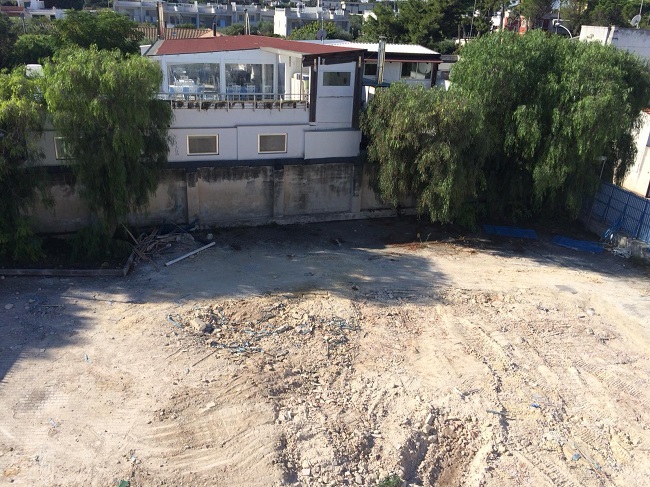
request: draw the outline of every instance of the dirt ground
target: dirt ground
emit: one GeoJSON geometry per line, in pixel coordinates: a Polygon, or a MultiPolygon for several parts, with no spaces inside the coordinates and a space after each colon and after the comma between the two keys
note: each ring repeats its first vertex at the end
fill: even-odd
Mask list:
{"type": "Polygon", "coordinates": [[[128,278],[3,278],[0,282],[0,485],[51,486],[326,486],[356,485],[569,486],[646,486],[650,477],[650,328],[650,277],[621,257],[580,253],[551,245],[549,234],[534,242],[456,235],[409,220],[374,220],[285,227],[224,230],[215,234],[216,246],[166,268],[162,263],[199,245],[175,247],[153,265],[140,263],[128,278]]]}

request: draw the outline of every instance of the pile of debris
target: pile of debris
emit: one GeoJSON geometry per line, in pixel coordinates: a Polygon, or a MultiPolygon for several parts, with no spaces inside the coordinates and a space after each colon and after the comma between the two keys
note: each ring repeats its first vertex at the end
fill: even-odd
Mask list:
{"type": "Polygon", "coordinates": [[[327,359],[333,358],[340,346],[350,342],[350,335],[360,330],[360,326],[355,319],[346,319],[338,316],[322,317],[295,310],[299,298],[290,298],[270,304],[265,308],[256,310],[253,316],[241,311],[249,308],[246,304],[246,300],[232,300],[209,307],[196,307],[184,316],[170,314],[167,318],[169,322],[178,327],[182,327],[204,336],[206,345],[236,354],[251,354],[262,353],[275,357],[282,357],[303,346],[305,342],[314,340],[321,343],[327,359]]]}

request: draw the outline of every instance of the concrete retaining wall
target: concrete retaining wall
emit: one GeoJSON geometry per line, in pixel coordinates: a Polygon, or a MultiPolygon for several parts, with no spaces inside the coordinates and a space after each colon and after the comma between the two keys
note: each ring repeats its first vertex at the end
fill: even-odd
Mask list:
{"type": "MultiPolygon", "coordinates": [[[[326,221],[394,215],[394,210],[381,203],[369,185],[363,165],[353,160],[347,159],[322,164],[310,163],[303,164],[207,167],[166,170],[157,190],[146,209],[130,216],[130,223],[142,226],[169,223],[185,224],[198,218],[202,226],[227,226],[326,221]]],[[[55,206],[47,208],[40,205],[31,212],[36,230],[44,233],[72,232],[88,224],[92,217],[81,200],[73,176],[69,173],[50,174],[50,190],[55,206]]]]}

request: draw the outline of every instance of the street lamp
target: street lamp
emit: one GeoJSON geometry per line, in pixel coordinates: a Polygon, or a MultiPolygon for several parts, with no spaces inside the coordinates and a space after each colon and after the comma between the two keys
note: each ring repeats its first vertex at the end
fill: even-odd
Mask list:
{"type": "Polygon", "coordinates": [[[569,35],[570,39],[573,39],[573,36],[570,30],[561,23],[563,19],[553,19],[552,22],[553,27],[555,27],[556,34],[557,32],[557,28],[560,27],[564,29],[569,35]]]}

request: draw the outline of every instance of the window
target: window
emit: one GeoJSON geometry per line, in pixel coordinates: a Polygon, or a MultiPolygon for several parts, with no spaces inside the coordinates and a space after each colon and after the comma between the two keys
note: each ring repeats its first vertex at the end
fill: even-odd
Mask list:
{"type": "Polygon", "coordinates": [[[214,155],[218,154],[218,135],[199,135],[195,136],[187,135],[187,151],[188,155],[214,155]]]}
{"type": "Polygon", "coordinates": [[[431,79],[432,66],[430,63],[402,62],[401,79],[408,79],[427,80],[431,79]]]}
{"type": "Polygon", "coordinates": [[[54,137],[55,156],[57,160],[63,160],[72,159],[72,157],[67,146],[64,137],[54,137]]]}
{"type": "Polygon", "coordinates": [[[334,86],[338,87],[343,86],[350,86],[351,72],[323,72],[323,86],[334,86]]]}
{"type": "Polygon", "coordinates": [[[168,69],[169,89],[169,93],[189,93],[216,92],[220,92],[219,63],[193,63],[191,64],[178,64],[170,65],[168,69]]]}
{"type": "Polygon", "coordinates": [[[369,76],[376,76],[378,72],[378,65],[376,64],[365,64],[364,67],[364,75],[369,76]]]}
{"type": "Polygon", "coordinates": [[[226,75],[226,93],[243,94],[250,94],[273,93],[273,84],[274,64],[231,64],[227,63],[225,67],[226,75]]]}
{"type": "Polygon", "coordinates": [[[283,134],[260,134],[258,137],[258,153],[283,153],[287,152],[287,134],[285,133],[283,134]]]}

